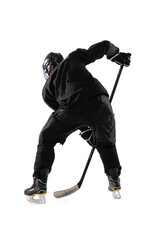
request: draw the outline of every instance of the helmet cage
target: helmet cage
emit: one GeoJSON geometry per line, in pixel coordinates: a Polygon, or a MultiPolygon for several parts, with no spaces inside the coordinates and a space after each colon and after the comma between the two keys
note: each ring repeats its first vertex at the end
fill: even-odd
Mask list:
{"type": "Polygon", "coordinates": [[[43,70],[43,73],[46,80],[50,77],[51,70],[55,67],[58,66],[61,61],[63,61],[63,56],[59,53],[52,53],[52,52],[48,54],[45,59],[42,66],[43,70]]]}

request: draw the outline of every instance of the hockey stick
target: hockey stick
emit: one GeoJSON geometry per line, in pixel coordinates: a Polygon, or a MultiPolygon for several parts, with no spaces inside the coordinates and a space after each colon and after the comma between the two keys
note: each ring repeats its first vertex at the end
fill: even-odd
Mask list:
{"type": "MultiPolygon", "coordinates": [[[[75,192],[80,189],[80,188],[82,184],[87,171],[93,155],[95,148],[96,147],[92,147],[91,151],[89,156],[84,170],[80,180],[76,185],[68,189],[54,192],[54,197],[59,198],[67,196],[75,192]]],[[[119,69],[115,83],[113,88],[109,99],[110,103],[111,103],[117,87],[118,83],[119,80],[124,66],[122,64],[119,69]]]]}

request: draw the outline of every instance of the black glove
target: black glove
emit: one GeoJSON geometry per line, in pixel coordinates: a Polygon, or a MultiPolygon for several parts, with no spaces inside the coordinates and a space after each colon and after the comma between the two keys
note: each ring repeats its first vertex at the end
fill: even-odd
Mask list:
{"type": "Polygon", "coordinates": [[[131,55],[130,53],[121,53],[121,52],[117,55],[113,56],[110,60],[120,65],[123,65],[127,67],[130,65],[130,61],[131,55]]]}
{"type": "Polygon", "coordinates": [[[85,140],[86,140],[89,145],[93,147],[94,145],[95,147],[95,142],[93,134],[93,130],[89,127],[85,127],[80,129],[81,131],[80,136],[85,140]]]}

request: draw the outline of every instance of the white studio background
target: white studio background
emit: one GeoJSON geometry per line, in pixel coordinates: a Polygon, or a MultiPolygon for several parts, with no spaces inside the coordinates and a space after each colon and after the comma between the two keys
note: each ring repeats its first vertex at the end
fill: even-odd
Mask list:
{"type": "MultiPolygon", "coordinates": [[[[0,46],[1,86],[0,102],[1,108],[1,132],[0,137],[1,145],[1,169],[0,173],[1,185],[1,234],[4,240],[13,239],[54,239],[58,240],[67,239],[99,239],[103,240],[110,239],[159,239],[158,218],[160,213],[159,202],[159,139],[160,129],[159,124],[160,120],[159,107],[160,98],[159,93],[159,55],[160,51],[159,22],[160,21],[158,0],[149,1],[105,0],[94,1],[88,0],[75,1],[71,0],[47,0],[17,1],[5,0],[0,3],[1,42],[0,46]],[[76,193],[63,199],[56,200],[53,196],[53,191],[71,187],[78,182],[82,173],[91,148],[81,139],[78,131],[71,135],[67,140],[64,146],[56,145],[56,159],[49,177],[47,200],[46,205],[30,205],[23,194],[24,189],[32,185],[32,174],[37,142],[39,133],[52,111],[43,101],[41,94],[44,82],[41,66],[44,58],[50,51],[60,52],[66,57],[68,53],[78,48],[87,48],[91,45],[103,40],[109,40],[123,51],[132,53],[132,62],[130,67],[124,69],[113,101],[113,105],[117,126],[117,147],[121,163],[123,168],[121,178],[122,183],[121,200],[117,201],[113,200],[111,194],[107,189],[108,183],[99,156],[95,153],[81,189],[76,193]]],[[[120,66],[108,61],[105,57],[88,66],[92,74],[99,79],[110,93],[120,66]]]]}

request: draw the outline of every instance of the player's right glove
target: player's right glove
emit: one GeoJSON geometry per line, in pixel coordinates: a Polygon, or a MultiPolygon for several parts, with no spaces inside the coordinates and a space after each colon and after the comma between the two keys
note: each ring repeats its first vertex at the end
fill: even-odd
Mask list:
{"type": "Polygon", "coordinates": [[[130,61],[131,55],[130,53],[124,53],[120,52],[120,53],[112,57],[110,60],[120,65],[123,65],[127,67],[130,65],[130,61]]]}

